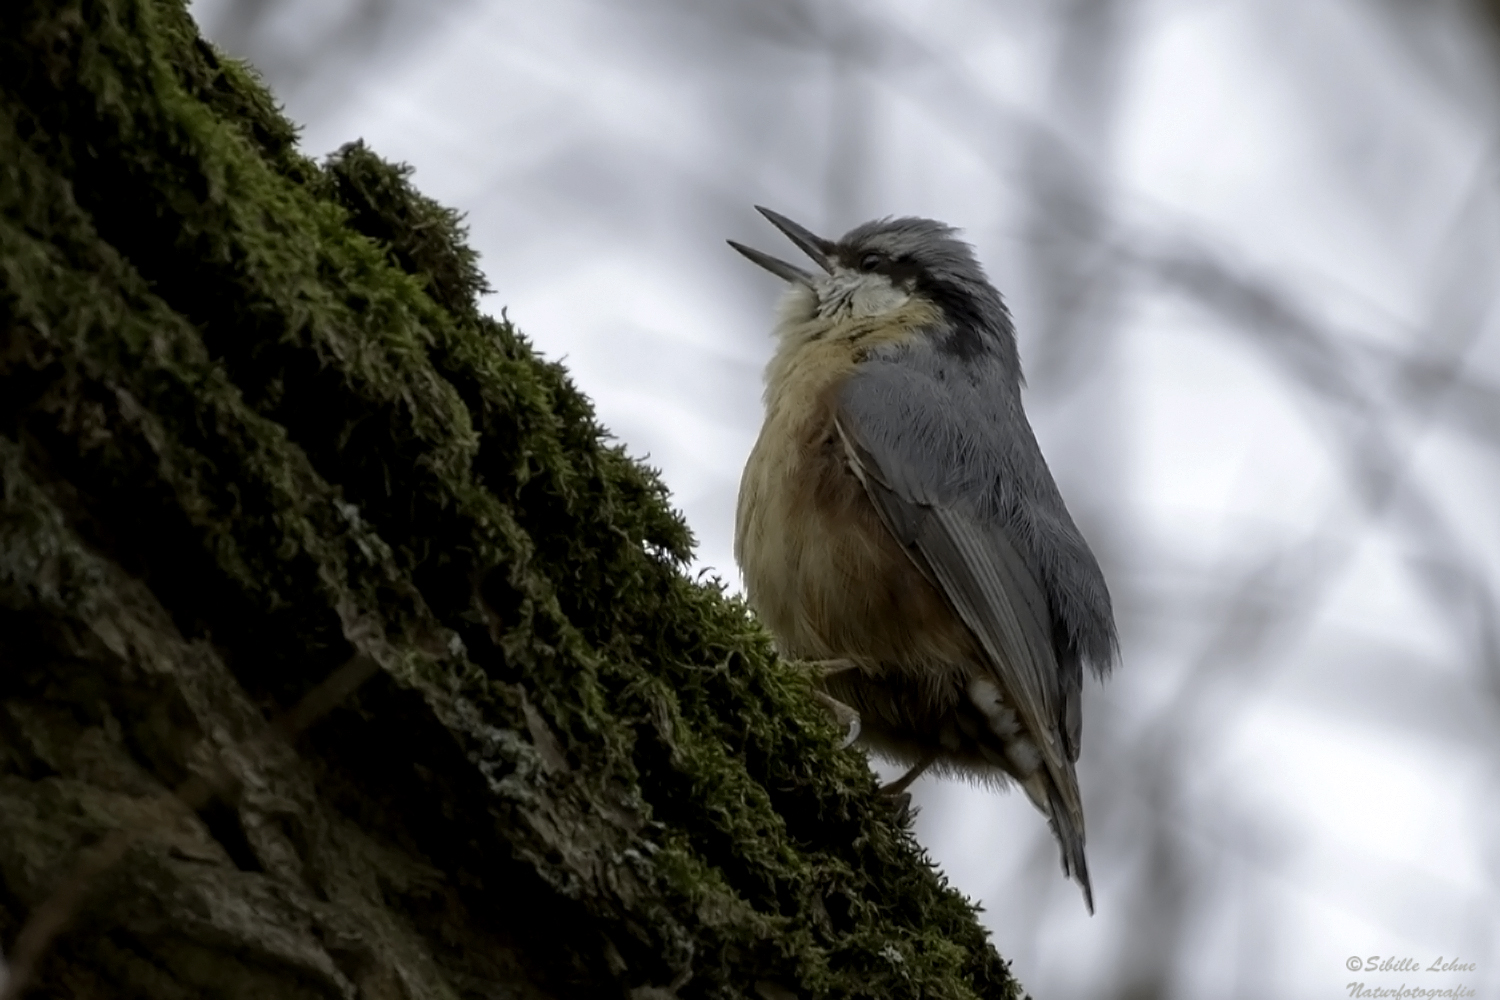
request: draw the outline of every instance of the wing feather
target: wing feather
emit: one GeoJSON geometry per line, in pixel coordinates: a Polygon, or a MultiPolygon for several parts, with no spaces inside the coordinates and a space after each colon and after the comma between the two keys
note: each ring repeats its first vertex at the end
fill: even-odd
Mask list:
{"type": "Polygon", "coordinates": [[[1108,667],[1115,637],[1101,573],[1067,515],[1021,411],[1016,374],[992,359],[962,364],[924,340],[870,356],[840,388],[834,421],[848,462],[883,521],[921,572],[937,587],[977,641],[988,669],[1040,752],[1043,766],[1021,781],[1029,796],[1046,813],[1061,846],[1064,871],[1079,881],[1092,913],[1091,889],[1084,851],[1084,816],[1073,764],[1080,754],[1082,665],[1085,659],[1098,671],[1108,667]]]}
{"type": "Polygon", "coordinates": [[[1057,660],[1052,647],[1050,616],[1040,587],[1009,539],[992,527],[981,526],[975,516],[959,507],[927,503],[903,497],[891,484],[902,480],[882,466],[861,442],[846,415],[842,414],[835,421],[850,464],[890,530],[901,542],[920,570],[939,588],[986,652],[989,666],[1052,765],[1063,765],[1057,742],[1062,694],[1057,660]]]}

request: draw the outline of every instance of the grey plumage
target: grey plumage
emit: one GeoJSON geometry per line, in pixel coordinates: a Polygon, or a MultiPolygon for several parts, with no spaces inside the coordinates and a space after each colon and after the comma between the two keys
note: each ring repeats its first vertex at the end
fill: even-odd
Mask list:
{"type": "Polygon", "coordinates": [[[790,656],[846,659],[858,668],[829,680],[828,689],[867,716],[867,743],[914,766],[909,778],[934,761],[945,769],[1014,777],[1049,819],[1062,848],[1064,870],[1080,882],[1092,912],[1082,807],[1073,766],[1080,753],[1082,666],[1102,677],[1115,662],[1117,642],[1108,592],[1100,568],[1064,505],[1023,411],[1019,357],[1010,315],[968,247],[944,224],[912,217],[866,223],[835,242],[822,240],[774,213],[765,213],[828,273],[817,277],[736,244],[750,258],[795,283],[780,330],[782,346],[768,376],[768,419],[743,485],[737,546],[750,597],[790,656]],[[897,587],[913,595],[913,609],[929,584],[949,616],[911,613],[910,628],[934,636],[921,650],[876,637],[880,604],[897,587]],[[840,496],[842,477],[854,477],[887,536],[868,545],[898,545],[919,579],[846,541],[859,508],[815,498],[840,496]],[[825,482],[802,506],[776,499],[796,492],[798,476],[825,482]],[[772,540],[764,527],[770,509],[793,541],[772,540]],[[827,577],[843,583],[849,596],[831,602],[827,577]],[[824,434],[837,448],[817,451],[824,434]]]}
{"type": "MultiPolygon", "coordinates": [[[[844,384],[840,392],[840,419],[857,430],[854,437],[873,455],[898,494],[909,501],[963,512],[978,530],[1002,536],[1015,546],[1066,631],[1067,645],[1102,678],[1114,662],[1117,643],[1110,600],[1101,570],[1068,512],[1021,407],[1019,370],[1006,365],[1002,356],[961,359],[927,341],[878,347],[844,384]]],[[[1014,336],[1007,325],[1002,335],[1014,353],[1014,336]]],[[[934,330],[932,340],[940,343],[952,334],[934,330]]]]}

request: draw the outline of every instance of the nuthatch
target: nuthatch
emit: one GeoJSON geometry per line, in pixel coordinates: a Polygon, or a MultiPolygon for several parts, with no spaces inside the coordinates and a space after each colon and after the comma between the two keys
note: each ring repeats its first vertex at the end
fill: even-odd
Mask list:
{"type": "Polygon", "coordinates": [[[825,272],[818,275],[730,240],[734,249],[791,284],[776,326],[777,346],[766,373],[766,419],[743,474],[738,502],[735,547],[750,604],[775,637],[782,655],[818,665],[825,699],[873,751],[910,769],[883,790],[897,795],[928,767],[1004,785],[1013,778],[1047,817],[1061,847],[1063,871],[1078,881],[1092,913],[1082,806],[1074,765],[1080,752],[1082,664],[1102,678],[1116,658],[1117,640],[1108,591],[1099,566],[1064,505],[1023,410],[1018,349],[1008,310],[966,244],[945,224],[913,217],[865,223],[835,242],[821,238],[777,213],[759,210],[825,272]]]}

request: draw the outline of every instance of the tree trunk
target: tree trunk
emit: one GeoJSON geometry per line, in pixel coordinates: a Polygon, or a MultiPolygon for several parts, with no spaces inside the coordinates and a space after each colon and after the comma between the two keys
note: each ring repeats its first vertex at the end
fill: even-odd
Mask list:
{"type": "Polygon", "coordinates": [[[12,993],[61,998],[1017,997],[1020,991],[965,902],[932,870],[857,753],[836,750],[837,734],[739,601],[681,573],[692,539],[655,475],[606,442],[586,399],[508,323],[477,312],[482,280],[456,215],[414,192],[402,171],[353,144],[319,167],[296,152],[294,131],[247,68],[215,53],[175,0],[12,0],[0,6],[0,929],[12,993]]]}

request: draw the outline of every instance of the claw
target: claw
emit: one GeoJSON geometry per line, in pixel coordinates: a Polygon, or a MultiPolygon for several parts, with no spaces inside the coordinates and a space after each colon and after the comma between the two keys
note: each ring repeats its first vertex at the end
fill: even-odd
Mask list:
{"type": "Polygon", "coordinates": [[[859,738],[862,726],[858,712],[848,705],[836,699],[824,692],[818,691],[815,696],[834,718],[835,722],[846,729],[846,733],[838,748],[840,750],[848,748],[859,738]]]}
{"type": "MultiPolygon", "coordinates": [[[[845,735],[837,749],[846,749],[857,741],[862,731],[861,720],[857,710],[821,690],[813,692],[819,702],[832,716],[836,724],[845,729],[845,735]]],[[[843,672],[860,669],[856,663],[847,659],[829,659],[827,660],[792,661],[802,668],[809,670],[817,682],[843,672]]]]}

